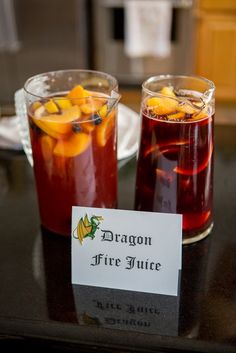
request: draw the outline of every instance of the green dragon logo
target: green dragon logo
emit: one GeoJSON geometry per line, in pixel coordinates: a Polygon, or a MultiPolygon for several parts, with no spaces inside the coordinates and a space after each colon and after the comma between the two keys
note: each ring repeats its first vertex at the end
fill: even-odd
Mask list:
{"type": "Polygon", "coordinates": [[[92,216],[89,221],[87,214],[83,217],[85,218],[81,217],[76,227],[73,232],[73,237],[78,239],[82,246],[83,241],[85,238],[89,238],[94,239],[95,237],[95,233],[99,227],[99,225],[103,219],[103,217],[99,216],[92,216]]]}

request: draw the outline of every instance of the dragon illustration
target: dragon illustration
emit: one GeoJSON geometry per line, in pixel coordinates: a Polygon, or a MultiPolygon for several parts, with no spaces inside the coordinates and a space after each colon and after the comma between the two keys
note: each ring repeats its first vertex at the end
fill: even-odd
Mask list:
{"type": "Polygon", "coordinates": [[[92,216],[89,221],[87,214],[86,214],[84,218],[82,216],[80,219],[77,226],[73,232],[73,237],[78,239],[82,245],[84,238],[91,237],[89,238],[94,239],[96,230],[97,230],[101,220],[103,220],[103,217],[99,216],[92,216]]]}

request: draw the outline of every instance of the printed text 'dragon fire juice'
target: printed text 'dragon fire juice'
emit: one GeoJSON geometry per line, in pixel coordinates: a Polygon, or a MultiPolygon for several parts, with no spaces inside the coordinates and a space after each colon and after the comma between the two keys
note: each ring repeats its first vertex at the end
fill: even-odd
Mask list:
{"type": "Polygon", "coordinates": [[[71,218],[72,206],[78,205],[83,206],[115,208],[117,204],[117,169],[116,146],[116,116],[119,97],[117,93],[117,81],[107,74],[93,71],[77,70],[69,70],[42,74],[29,79],[25,85],[34,169],[41,222],[44,227],[52,232],[64,235],[71,235],[71,218]]]}
{"type": "Polygon", "coordinates": [[[197,77],[173,76],[159,76],[151,78],[144,82],[141,110],[142,118],[142,127],[137,170],[135,209],[140,210],[183,214],[183,243],[187,244],[202,239],[210,233],[213,223],[212,207],[213,199],[213,169],[214,133],[213,129],[214,123],[214,87],[213,83],[203,78],[197,77]]]}

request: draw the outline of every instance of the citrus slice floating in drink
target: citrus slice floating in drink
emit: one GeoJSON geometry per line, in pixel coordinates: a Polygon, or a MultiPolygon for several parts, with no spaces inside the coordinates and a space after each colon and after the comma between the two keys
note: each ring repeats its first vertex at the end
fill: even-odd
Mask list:
{"type": "Polygon", "coordinates": [[[171,97],[176,97],[175,93],[174,92],[174,87],[172,86],[165,86],[161,89],[160,93],[163,95],[171,97]]]}
{"type": "Polygon", "coordinates": [[[53,152],[56,142],[56,140],[47,135],[43,135],[41,138],[41,144],[42,154],[45,161],[47,161],[51,160],[53,152]]]}
{"type": "Polygon", "coordinates": [[[147,106],[154,114],[161,115],[166,115],[175,112],[178,105],[178,101],[175,99],[164,97],[152,97],[147,100],[147,106]]]}
{"type": "Polygon", "coordinates": [[[53,100],[54,99],[50,99],[50,100],[44,103],[44,107],[46,108],[47,113],[51,114],[56,113],[60,112],[59,111],[59,109],[57,105],[53,100]]]}
{"type": "Polygon", "coordinates": [[[195,175],[199,173],[205,169],[208,165],[211,159],[213,150],[213,144],[211,141],[209,148],[208,153],[206,157],[203,161],[198,167],[199,168],[193,168],[189,169],[183,168],[179,166],[175,167],[173,171],[177,173],[177,174],[190,175],[195,175]]]}
{"type": "Polygon", "coordinates": [[[61,114],[52,114],[46,115],[45,107],[42,104],[34,113],[33,120],[36,125],[42,130],[50,136],[57,139],[66,138],[71,131],[71,125],[70,123],[80,118],[81,113],[79,107],[76,105],[64,110],[61,114]]]}
{"type": "Polygon", "coordinates": [[[90,95],[88,91],[84,89],[81,85],[77,85],[68,93],[67,97],[71,102],[73,105],[77,105],[86,104],[86,97],[89,97],[90,95]]]}
{"type": "Polygon", "coordinates": [[[177,108],[178,111],[186,114],[191,115],[197,112],[196,108],[193,107],[190,101],[186,100],[181,102],[180,103],[177,108]]]}
{"type": "Polygon", "coordinates": [[[105,146],[107,141],[112,133],[115,122],[115,119],[114,112],[110,112],[101,122],[101,123],[96,126],[96,131],[97,141],[98,145],[102,147],[105,146]]]}
{"type": "Polygon", "coordinates": [[[95,113],[99,111],[99,109],[103,106],[104,102],[104,99],[96,96],[92,96],[92,97],[87,98],[86,103],[80,105],[81,112],[85,114],[86,115],[90,115],[95,113]]]}
{"type": "Polygon", "coordinates": [[[178,113],[170,114],[168,116],[168,120],[171,121],[178,121],[178,120],[180,121],[184,119],[185,117],[185,113],[181,112],[176,112],[178,113]]]}
{"type": "Polygon", "coordinates": [[[53,151],[54,155],[65,157],[74,157],[79,155],[83,153],[88,147],[90,145],[91,139],[90,135],[87,134],[82,132],[80,132],[76,134],[72,134],[68,139],[64,140],[58,140],[53,151]]]}
{"type": "Polygon", "coordinates": [[[71,108],[72,104],[70,100],[64,97],[56,97],[58,98],[54,98],[54,101],[60,109],[64,110],[70,108],[71,108]]]}
{"type": "Polygon", "coordinates": [[[184,140],[180,141],[172,141],[168,143],[162,144],[158,144],[152,145],[148,148],[146,149],[144,153],[144,157],[147,157],[150,153],[154,153],[158,156],[165,153],[171,152],[174,150],[176,151],[179,146],[187,145],[191,144],[191,140],[184,140]]]}

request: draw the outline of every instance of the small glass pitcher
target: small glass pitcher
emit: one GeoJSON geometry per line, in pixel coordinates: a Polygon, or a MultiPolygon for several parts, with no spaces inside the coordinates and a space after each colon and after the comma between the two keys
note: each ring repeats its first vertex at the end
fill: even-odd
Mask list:
{"type": "Polygon", "coordinates": [[[115,208],[117,204],[117,108],[120,97],[118,93],[118,84],[115,78],[105,73],[87,70],[63,70],[40,74],[30,78],[26,82],[23,89],[15,93],[16,114],[20,117],[19,128],[24,150],[30,163],[34,169],[41,223],[43,227],[54,233],[65,235],[71,235],[71,218],[72,206],[81,206],[115,208]]]}

